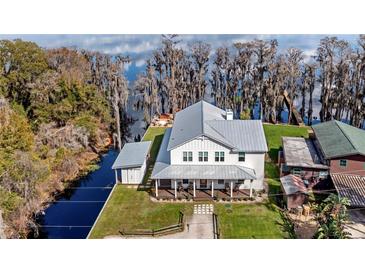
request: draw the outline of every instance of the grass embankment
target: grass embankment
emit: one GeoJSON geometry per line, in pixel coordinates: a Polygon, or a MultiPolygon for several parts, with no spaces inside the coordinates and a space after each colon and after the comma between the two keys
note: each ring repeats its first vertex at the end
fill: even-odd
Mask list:
{"type": "Polygon", "coordinates": [[[89,238],[103,238],[109,235],[120,235],[119,231],[123,230],[128,231],[134,231],[137,229],[155,229],[175,224],[178,222],[179,214],[180,210],[186,214],[192,214],[192,204],[176,203],[162,203],[152,202],[149,197],[149,194],[145,191],[139,191],[133,188],[128,188],[125,186],[117,185],[108,203],[105,207],[103,212],[92,232],[89,238]]]}
{"type": "Polygon", "coordinates": [[[143,181],[143,185],[151,185],[151,181],[150,178],[159,150],[160,146],[161,145],[166,128],[164,127],[149,127],[146,132],[142,140],[143,141],[153,141],[152,146],[150,150],[150,158],[148,164],[147,170],[143,181]]]}

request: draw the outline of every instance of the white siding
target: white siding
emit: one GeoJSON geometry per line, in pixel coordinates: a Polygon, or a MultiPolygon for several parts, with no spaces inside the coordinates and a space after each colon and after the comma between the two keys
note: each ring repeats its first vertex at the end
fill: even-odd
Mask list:
{"type": "Polygon", "coordinates": [[[137,168],[133,168],[123,169],[121,171],[121,176],[122,176],[121,180],[122,184],[141,184],[143,180],[144,174],[145,176],[146,166],[146,160],[145,160],[142,166],[137,168]]]}
{"type": "MultiPolygon", "coordinates": [[[[171,164],[175,165],[234,165],[243,166],[254,169],[256,174],[257,180],[254,180],[253,184],[253,188],[258,189],[263,189],[264,169],[264,165],[265,153],[245,153],[245,162],[238,162],[238,153],[233,152],[228,148],[206,137],[200,137],[171,150],[171,164]],[[193,151],[193,162],[183,162],[183,151],[193,151]],[[198,151],[208,151],[208,162],[198,162],[198,151]],[[223,151],[225,155],[225,162],[215,162],[215,151],[223,151]]],[[[249,181],[246,181],[242,188],[250,188],[249,181]]],[[[210,185],[210,182],[207,183],[210,185]]]]}

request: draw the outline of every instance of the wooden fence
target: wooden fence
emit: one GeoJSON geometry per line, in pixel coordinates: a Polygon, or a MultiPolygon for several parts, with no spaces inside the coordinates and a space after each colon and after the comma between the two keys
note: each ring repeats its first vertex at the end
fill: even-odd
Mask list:
{"type": "Polygon", "coordinates": [[[140,229],[133,231],[128,231],[122,230],[118,232],[123,236],[146,236],[153,237],[166,235],[174,233],[181,232],[184,230],[184,214],[181,212],[179,212],[179,218],[178,223],[170,226],[162,227],[164,228],[152,229],[140,229]]]}
{"type": "Polygon", "coordinates": [[[220,238],[220,234],[218,222],[218,216],[214,213],[212,214],[213,222],[213,229],[214,239],[218,239],[220,238]]]}

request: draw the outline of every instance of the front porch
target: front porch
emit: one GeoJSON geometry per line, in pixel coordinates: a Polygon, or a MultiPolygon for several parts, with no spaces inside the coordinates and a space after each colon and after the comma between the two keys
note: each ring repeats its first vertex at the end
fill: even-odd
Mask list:
{"type": "Polygon", "coordinates": [[[164,188],[158,188],[158,193],[156,196],[156,189],[152,189],[152,195],[158,199],[182,199],[191,200],[189,199],[196,200],[217,200],[222,199],[222,200],[245,199],[250,199],[250,189],[245,189],[234,190],[231,192],[224,189],[219,189],[213,190],[213,196],[212,194],[212,190],[196,189],[195,192],[195,196],[193,190],[185,189],[176,190],[176,194],[174,189],[164,188]]]}

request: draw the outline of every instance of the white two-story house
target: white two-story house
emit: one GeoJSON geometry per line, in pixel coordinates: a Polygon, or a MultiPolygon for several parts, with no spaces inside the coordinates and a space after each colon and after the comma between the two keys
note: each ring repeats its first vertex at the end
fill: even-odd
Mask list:
{"type": "Polygon", "coordinates": [[[226,191],[228,196],[233,197],[238,190],[245,189],[251,197],[253,189],[261,191],[264,187],[264,162],[265,154],[268,150],[262,124],[260,120],[234,120],[232,111],[226,111],[216,107],[204,101],[201,101],[176,113],[173,127],[166,130],[151,177],[155,182],[156,197],[161,189],[169,189],[177,197],[179,191],[191,190],[195,198],[197,191],[206,191],[214,198],[218,191],[226,191]]]}

